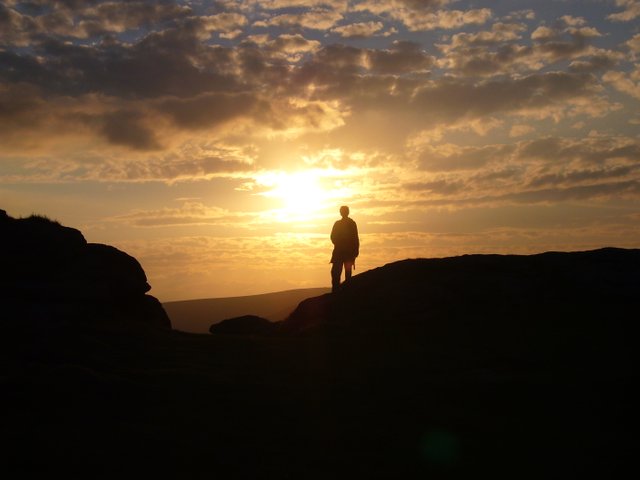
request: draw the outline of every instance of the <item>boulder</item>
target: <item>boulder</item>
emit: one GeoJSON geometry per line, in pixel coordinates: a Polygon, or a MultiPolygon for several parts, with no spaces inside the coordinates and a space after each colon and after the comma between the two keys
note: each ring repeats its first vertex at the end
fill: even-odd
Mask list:
{"type": "Polygon", "coordinates": [[[47,322],[53,324],[57,322],[75,322],[125,325],[132,322],[170,328],[170,321],[158,300],[146,294],[150,289],[144,270],[135,258],[111,246],[99,244],[87,243],[81,232],[38,215],[23,219],[15,219],[0,211],[0,299],[9,322],[47,322]]]}

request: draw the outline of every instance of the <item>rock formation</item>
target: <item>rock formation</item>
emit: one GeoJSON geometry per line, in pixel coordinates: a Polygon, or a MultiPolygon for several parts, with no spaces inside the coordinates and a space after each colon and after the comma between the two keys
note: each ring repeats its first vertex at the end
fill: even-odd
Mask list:
{"type": "Polygon", "coordinates": [[[54,325],[58,323],[74,323],[112,325],[145,324],[160,327],[171,328],[170,320],[156,298],[146,294],[150,289],[145,273],[136,259],[113,247],[101,244],[87,243],[80,231],[62,225],[45,217],[37,216],[16,220],[0,209],[0,300],[3,306],[3,316],[7,322],[54,325]]]}
{"type": "Polygon", "coordinates": [[[395,338],[398,342],[427,346],[447,345],[464,350],[525,358],[565,359],[600,358],[594,351],[604,352],[623,361],[633,347],[629,334],[633,329],[631,313],[640,309],[640,250],[606,248],[592,251],[563,253],[555,252],[533,255],[469,255],[438,259],[411,259],[397,262],[357,275],[338,292],[308,299],[302,302],[285,321],[269,325],[259,325],[253,332],[246,323],[234,329],[233,320],[226,321],[225,331],[241,334],[326,335],[365,340],[395,338]]]}

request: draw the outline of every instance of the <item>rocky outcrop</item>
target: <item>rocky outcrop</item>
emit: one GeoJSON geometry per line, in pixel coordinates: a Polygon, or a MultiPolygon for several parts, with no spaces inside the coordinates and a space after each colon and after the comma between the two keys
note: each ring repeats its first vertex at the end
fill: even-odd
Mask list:
{"type": "MultiPolygon", "coordinates": [[[[268,334],[291,335],[324,335],[370,341],[374,339],[436,349],[443,345],[480,355],[491,354],[532,359],[542,357],[571,361],[581,358],[616,358],[621,361],[632,353],[635,328],[633,313],[640,309],[640,250],[606,248],[584,252],[551,252],[533,255],[470,255],[438,259],[413,259],[396,262],[355,276],[336,293],[310,298],[300,303],[286,320],[273,325],[268,334]]],[[[237,332],[260,334],[244,327],[237,332]]]]}
{"type": "Polygon", "coordinates": [[[135,258],[111,246],[99,244],[87,243],[81,232],[40,216],[33,216],[23,219],[15,219],[0,210],[0,299],[4,312],[3,316],[9,322],[35,323],[44,321],[49,324],[75,322],[118,325],[124,326],[133,323],[170,328],[170,321],[158,300],[147,294],[150,289],[144,270],[135,258]]]}
{"type": "Polygon", "coordinates": [[[612,321],[640,302],[640,250],[606,248],[584,252],[551,252],[533,255],[470,255],[438,259],[412,259],[392,263],[356,276],[337,293],[309,299],[301,303],[281,326],[284,331],[298,333],[323,327],[352,328],[360,330],[416,329],[425,329],[432,334],[444,325],[481,324],[486,328],[498,324],[517,324],[534,321],[538,323],[557,321],[565,324],[593,320],[612,321]]]}

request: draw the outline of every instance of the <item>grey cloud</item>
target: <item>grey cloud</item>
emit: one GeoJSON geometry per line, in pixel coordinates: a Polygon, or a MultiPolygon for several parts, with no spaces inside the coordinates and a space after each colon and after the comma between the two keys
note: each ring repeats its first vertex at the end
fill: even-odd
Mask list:
{"type": "Polygon", "coordinates": [[[553,61],[557,61],[561,59],[571,58],[585,51],[588,45],[588,37],[578,34],[572,34],[570,40],[550,39],[543,39],[538,45],[538,50],[542,53],[550,56],[553,61]]]}
{"type": "Polygon", "coordinates": [[[121,97],[151,97],[164,95],[189,96],[208,91],[223,90],[234,90],[238,81],[229,64],[233,62],[231,52],[223,47],[208,47],[200,44],[194,26],[185,26],[151,34],[132,46],[123,45],[116,42],[107,42],[92,46],[78,46],[50,38],[37,47],[33,55],[0,51],[0,80],[15,82],[27,82],[37,85],[49,92],[74,95],[95,92],[121,97]],[[195,59],[199,60],[206,68],[199,66],[195,59]]]}
{"type": "Polygon", "coordinates": [[[586,164],[602,164],[614,160],[624,160],[636,163],[640,162],[640,141],[623,137],[596,137],[583,139],[579,141],[554,137],[548,137],[524,143],[519,146],[518,157],[525,159],[533,159],[556,162],[560,161],[565,162],[576,160],[586,164]]]}
{"type": "MultiPolygon", "coordinates": [[[[261,104],[253,94],[236,94],[210,93],[187,99],[170,99],[164,100],[157,106],[158,110],[170,116],[176,125],[185,129],[198,129],[209,128],[254,111],[261,104]]],[[[266,105],[261,105],[267,109],[266,105]]]]}
{"type": "Polygon", "coordinates": [[[189,155],[172,158],[150,159],[143,162],[128,161],[108,164],[101,167],[100,175],[101,179],[128,180],[172,180],[186,177],[193,178],[204,177],[212,175],[221,175],[247,171],[249,168],[247,164],[238,160],[231,159],[215,156],[207,156],[189,155]]]}
{"type": "Polygon", "coordinates": [[[632,197],[637,199],[640,195],[640,182],[634,180],[597,183],[598,184],[565,187],[518,189],[512,192],[501,194],[489,194],[483,195],[481,191],[474,195],[452,199],[445,198],[425,199],[414,201],[412,204],[428,206],[438,206],[455,204],[456,207],[476,207],[480,206],[519,205],[557,204],[567,202],[613,198],[632,197]]]}
{"type": "Polygon", "coordinates": [[[580,26],[584,23],[583,19],[576,19],[564,16],[560,19],[551,27],[542,26],[538,28],[532,33],[531,38],[535,42],[537,51],[550,58],[551,61],[557,61],[563,59],[571,59],[585,52],[589,46],[591,38],[600,36],[599,32],[592,27],[580,26]]]}
{"type": "Polygon", "coordinates": [[[437,116],[442,120],[456,121],[464,117],[474,118],[502,112],[503,113],[531,110],[540,111],[554,104],[576,98],[592,96],[597,80],[590,75],[559,72],[550,72],[514,79],[502,79],[479,83],[470,83],[451,81],[426,87],[416,94],[413,103],[416,108],[422,108],[431,115],[437,116]]]}
{"type": "Polygon", "coordinates": [[[432,67],[435,62],[433,57],[427,54],[420,45],[412,42],[404,41],[395,41],[390,49],[386,50],[367,50],[366,55],[369,62],[371,71],[384,74],[398,74],[412,72],[418,72],[432,67]]]}
{"type": "Polygon", "coordinates": [[[28,85],[12,85],[4,86],[0,84],[0,125],[4,133],[11,132],[23,128],[33,128],[38,126],[43,120],[43,111],[45,104],[36,88],[28,85]]]}
{"type": "Polygon", "coordinates": [[[38,30],[35,21],[27,15],[24,15],[0,3],[0,45],[5,44],[14,44],[20,46],[29,45],[31,35],[38,30]]]}
{"type": "Polygon", "coordinates": [[[87,12],[89,19],[93,19],[99,23],[105,31],[110,31],[113,26],[125,29],[133,29],[138,27],[176,19],[189,15],[192,11],[190,7],[169,2],[150,3],[142,1],[126,2],[114,2],[111,1],[102,3],[87,12]]]}
{"type": "Polygon", "coordinates": [[[101,134],[111,143],[115,145],[125,146],[135,150],[158,150],[162,148],[152,129],[145,125],[143,116],[138,112],[127,110],[122,110],[104,115],[102,118],[103,123],[100,129],[101,134]]]}
{"type": "Polygon", "coordinates": [[[419,166],[424,170],[434,172],[449,172],[447,177],[433,181],[404,184],[404,188],[409,191],[433,193],[454,196],[456,203],[465,202],[486,204],[511,202],[524,203],[557,202],[625,195],[637,196],[640,192],[640,141],[636,138],[612,136],[582,139],[550,137],[534,141],[525,141],[513,144],[488,145],[460,148],[426,146],[419,158],[419,166]]]}
{"type": "Polygon", "coordinates": [[[526,186],[536,188],[546,186],[569,185],[587,182],[600,182],[606,179],[620,178],[624,178],[637,171],[640,170],[640,164],[633,166],[620,166],[612,168],[606,168],[579,170],[564,172],[551,173],[540,175],[530,179],[526,186]]]}
{"type": "Polygon", "coordinates": [[[178,19],[190,14],[191,8],[174,2],[114,1],[55,1],[53,2],[33,2],[20,4],[20,11],[6,6],[0,6],[0,25],[4,27],[0,31],[0,41],[13,41],[23,45],[39,41],[40,37],[52,35],[75,38],[89,38],[111,33],[117,33],[178,19]]]}
{"type": "Polygon", "coordinates": [[[614,52],[602,52],[582,59],[573,61],[569,66],[569,70],[573,72],[582,72],[587,73],[596,72],[609,69],[617,65],[620,59],[620,55],[614,52]]]}
{"type": "MultiPolygon", "coordinates": [[[[358,74],[364,72],[364,52],[359,48],[337,44],[333,44],[322,48],[310,59],[294,72],[291,79],[292,87],[297,90],[304,89],[310,84],[319,85],[340,91],[344,91],[355,81],[358,74]]],[[[342,96],[342,93],[332,92],[327,92],[323,94],[342,96]]]]}
{"type": "Polygon", "coordinates": [[[429,171],[475,170],[485,166],[493,162],[502,162],[515,151],[515,145],[487,145],[480,147],[467,147],[459,149],[452,153],[443,154],[433,149],[426,150],[420,155],[419,160],[421,169],[429,171]]]}
{"type": "MultiPolygon", "coordinates": [[[[301,87],[311,84],[324,87],[324,95],[337,97],[347,102],[357,102],[359,97],[365,97],[370,100],[375,98],[384,103],[384,97],[388,97],[391,86],[406,87],[407,92],[415,88],[415,81],[386,79],[384,75],[401,75],[409,73],[416,75],[434,65],[434,59],[417,44],[410,42],[394,42],[390,48],[385,50],[364,49],[340,44],[333,44],[322,48],[293,74],[291,79],[294,85],[301,87]]],[[[395,93],[402,94],[402,88],[395,93]]],[[[392,103],[398,102],[395,98],[392,103]]]]}
{"type": "Polygon", "coordinates": [[[402,186],[405,189],[411,191],[434,193],[434,194],[445,195],[457,194],[464,190],[465,186],[464,182],[460,180],[456,181],[444,180],[436,180],[438,181],[408,183],[402,186]]]}
{"type": "Polygon", "coordinates": [[[558,153],[562,148],[563,139],[556,137],[544,137],[521,145],[519,154],[522,158],[539,159],[545,160],[556,157],[558,153]]]}
{"type": "Polygon", "coordinates": [[[632,180],[618,182],[600,183],[592,185],[578,186],[563,188],[556,188],[533,190],[526,190],[500,196],[492,197],[496,201],[505,201],[530,204],[594,199],[599,198],[618,197],[626,195],[630,195],[637,197],[640,193],[640,182],[632,180]]]}
{"type": "Polygon", "coordinates": [[[593,28],[582,25],[584,20],[571,17],[563,17],[553,27],[539,26],[531,35],[533,45],[519,43],[522,34],[526,29],[526,25],[519,23],[495,23],[491,29],[475,33],[462,33],[454,35],[449,43],[437,45],[446,56],[439,62],[448,68],[451,73],[463,76],[493,76],[518,71],[522,72],[539,70],[542,65],[565,60],[574,60],[574,71],[593,71],[604,66],[609,61],[617,57],[614,52],[595,50],[591,45],[591,39],[601,35],[593,28]],[[581,60],[585,55],[590,58],[581,60]]]}
{"type": "Polygon", "coordinates": [[[489,50],[484,47],[468,47],[449,52],[446,57],[447,65],[449,72],[468,77],[477,76],[493,76],[515,71],[527,71],[532,69],[532,64],[536,61],[533,57],[534,50],[530,47],[511,44],[507,44],[498,46],[495,51],[489,50]]]}
{"type": "Polygon", "coordinates": [[[443,7],[451,3],[451,0],[399,0],[399,3],[416,10],[430,10],[436,8],[443,7]]]}

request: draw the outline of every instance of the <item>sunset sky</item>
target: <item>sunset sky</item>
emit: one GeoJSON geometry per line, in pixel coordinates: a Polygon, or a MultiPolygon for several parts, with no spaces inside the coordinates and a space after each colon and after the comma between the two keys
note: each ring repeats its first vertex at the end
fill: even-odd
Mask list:
{"type": "Polygon", "coordinates": [[[81,230],[89,242],[109,243],[136,257],[146,270],[153,293],[162,301],[255,294],[302,287],[330,286],[330,231],[341,204],[348,204],[361,232],[361,252],[355,274],[403,258],[448,256],[469,253],[534,253],[552,250],[583,250],[607,246],[640,247],[640,0],[282,0],[117,2],[68,0],[19,2],[0,1],[0,207],[16,218],[39,213],[81,230]]]}

